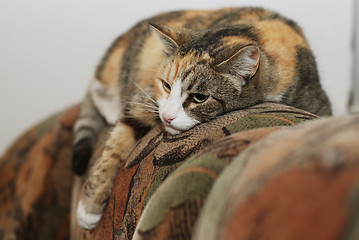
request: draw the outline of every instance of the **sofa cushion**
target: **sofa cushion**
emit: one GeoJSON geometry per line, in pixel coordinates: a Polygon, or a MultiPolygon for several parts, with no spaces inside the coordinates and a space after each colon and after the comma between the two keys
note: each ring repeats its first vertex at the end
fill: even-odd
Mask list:
{"type": "Polygon", "coordinates": [[[285,239],[301,240],[306,239],[326,240],[347,239],[359,239],[359,115],[352,115],[319,120],[285,129],[271,135],[247,148],[243,153],[235,158],[225,169],[216,181],[201,215],[194,239],[216,240],[221,239],[266,239],[270,240],[285,239]]]}
{"type": "MultiPolygon", "coordinates": [[[[171,136],[164,132],[160,124],[149,132],[137,145],[128,158],[126,162],[120,169],[110,198],[102,219],[97,227],[92,231],[87,231],[74,226],[76,230],[73,233],[76,239],[108,239],[114,236],[123,239],[131,239],[143,210],[157,189],[171,173],[185,162],[188,157],[200,151],[214,142],[237,132],[243,132],[251,129],[278,126],[293,126],[301,122],[317,118],[315,115],[287,106],[271,103],[265,103],[243,110],[235,111],[217,118],[207,123],[201,124],[194,128],[179,135],[171,136]]],[[[167,199],[162,199],[160,205],[169,209],[163,209],[162,213],[167,214],[166,210],[171,211],[172,206],[170,202],[174,200],[183,203],[194,197],[184,192],[167,199]],[[161,204],[165,202],[170,205],[161,204]]],[[[249,134],[247,139],[242,139],[242,149],[234,147],[233,151],[238,153],[252,142],[266,135],[265,131],[257,136],[257,139],[249,134]]],[[[183,222],[184,225],[194,221],[204,201],[199,201],[197,203],[198,212],[193,211],[191,219],[185,219],[190,222],[183,222]]],[[[197,196],[204,199],[208,191],[199,191],[197,196]]],[[[160,225],[164,217],[158,213],[158,218],[155,222],[160,225]]],[[[75,184],[80,194],[82,182],[75,184]]],[[[224,166],[215,170],[219,173],[228,162],[223,162],[224,166]]],[[[180,236],[186,232],[178,232],[173,235],[180,236]]],[[[190,234],[192,229],[188,229],[186,234],[190,234]]],[[[158,239],[159,235],[153,235],[154,239],[158,239]]],[[[212,186],[208,183],[207,190],[212,186]]],[[[74,201],[75,207],[78,199],[74,201]]],[[[164,235],[166,240],[169,235],[164,235]]],[[[100,155],[99,152],[94,159],[100,155]]],[[[168,219],[173,224],[177,224],[168,219]]]]}
{"type": "MultiPolygon", "coordinates": [[[[76,239],[93,239],[116,238],[131,239],[143,210],[151,200],[156,191],[159,195],[153,197],[166,204],[156,204],[164,207],[156,216],[154,224],[138,230],[147,236],[160,236],[158,232],[165,232],[164,236],[188,236],[192,230],[169,231],[176,225],[179,214],[189,208],[183,208],[193,196],[185,192],[178,192],[174,196],[182,196],[175,207],[178,211],[173,215],[173,197],[162,199],[161,194],[157,189],[168,176],[175,170],[187,172],[186,167],[192,169],[190,174],[181,174],[176,176],[187,176],[193,175],[202,190],[198,192],[198,201],[191,217],[182,223],[193,223],[196,219],[215,179],[210,179],[205,175],[202,182],[203,169],[211,175],[215,170],[218,176],[222,170],[237,154],[256,141],[270,133],[276,131],[284,126],[293,126],[301,122],[317,118],[315,115],[286,106],[268,103],[222,116],[208,123],[202,124],[180,136],[169,136],[163,133],[159,125],[140,141],[120,171],[103,218],[95,230],[87,231],[77,227],[74,212],[85,177],[81,178],[73,176],[71,169],[72,141],[72,129],[79,112],[79,105],[70,108],[42,122],[29,130],[16,141],[0,159],[0,239],[76,239]],[[213,156],[220,156],[212,166],[209,161],[188,160],[188,165],[181,166],[189,156],[199,152],[207,146],[204,152],[213,156]],[[231,135],[240,132],[241,136],[231,135]],[[198,170],[197,165],[200,169],[198,174],[193,168],[198,170]],[[172,214],[175,218],[167,217],[172,214]],[[217,140],[216,144],[210,147],[217,140]]],[[[101,147],[109,130],[105,128],[98,141],[97,151],[92,160],[93,162],[101,153],[101,147]]],[[[183,178],[172,177],[169,185],[162,187],[173,189],[172,185],[183,178]]]]}
{"type": "Polygon", "coordinates": [[[0,159],[0,239],[37,239],[41,240],[56,239],[69,239],[69,232],[71,192],[73,175],[71,171],[72,139],[72,128],[79,112],[79,104],[51,117],[36,125],[21,136],[14,142],[0,159]]]}

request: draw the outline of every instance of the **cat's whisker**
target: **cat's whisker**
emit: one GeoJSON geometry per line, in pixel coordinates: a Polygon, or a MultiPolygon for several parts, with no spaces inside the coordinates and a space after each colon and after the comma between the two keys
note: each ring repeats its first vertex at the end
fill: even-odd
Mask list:
{"type": "Polygon", "coordinates": [[[139,105],[147,107],[153,109],[158,110],[158,107],[156,106],[146,104],[138,102],[130,102],[130,103],[139,105]]]}
{"type": "MultiPolygon", "coordinates": [[[[152,106],[156,106],[152,101],[150,102],[146,101],[147,99],[147,95],[145,99],[141,96],[135,95],[136,96],[132,96],[131,99],[134,100],[138,101],[136,102],[141,102],[145,104],[151,105],[152,106]]],[[[126,101],[128,100],[124,101],[126,103],[129,101],[126,101]]],[[[133,103],[135,101],[131,102],[133,103]]]]}
{"type": "Polygon", "coordinates": [[[142,110],[148,112],[160,113],[159,112],[158,110],[150,109],[143,108],[142,110]]]}
{"type": "MultiPolygon", "coordinates": [[[[152,113],[156,113],[154,114],[158,115],[159,111],[154,109],[142,108],[141,110],[145,112],[152,113]]],[[[128,107],[130,108],[127,108],[127,110],[131,110],[133,108],[128,107]]]]}
{"type": "Polygon", "coordinates": [[[145,46],[144,42],[143,42],[139,40],[136,41],[136,42],[143,46],[145,46]]]}
{"type": "Polygon", "coordinates": [[[142,22],[142,27],[143,25],[146,29],[150,30],[150,27],[147,25],[143,23],[142,22]]]}
{"type": "Polygon", "coordinates": [[[158,111],[147,109],[142,109],[145,111],[155,113],[160,113],[158,111]]]}
{"type": "Polygon", "coordinates": [[[134,85],[140,89],[149,99],[150,100],[155,104],[157,104],[157,103],[154,99],[150,97],[148,93],[146,93],[146,91],[142,88],[134,81],[130,78],[129,79],[128,75],[126,75],[129,80],[133,83],[134,83],[134,85]]]}

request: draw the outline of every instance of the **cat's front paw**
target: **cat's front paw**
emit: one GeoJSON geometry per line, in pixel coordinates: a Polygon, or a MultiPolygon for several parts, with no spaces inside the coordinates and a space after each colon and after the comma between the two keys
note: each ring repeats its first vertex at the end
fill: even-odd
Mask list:
{"type": "Polygon", "coordinates": [[[84,203],[82,199],[79,202],[77,209],[77,221],[79,226],[85,229],[93,229],[101,219],[102,215],[102,212],[101,214],[97,214],[86,211],[86,208],[84,203]]]}

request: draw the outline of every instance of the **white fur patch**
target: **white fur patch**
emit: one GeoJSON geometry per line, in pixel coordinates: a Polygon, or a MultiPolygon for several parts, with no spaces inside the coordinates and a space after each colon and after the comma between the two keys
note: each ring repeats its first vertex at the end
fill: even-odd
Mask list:
{"type": "Polygon", "coordinates": [[[91,92],[91,96],[94,102],[94,104],[98,110],[105,119],[107,123],[114,126],[118,119],[121,112],[119,101],[119,97],[117,93],[115,92],[109,92],[100,82],[95,79],[94,80],[91,84],[90,90],[91,92]]]}
{"type": "Polygon", "coordinates": [[[280,102],[282,99],[282,94],[276,95],[268,94],[266,97],[266,101],[280,102]]]}
{"type": "Polygon", "coordinates": [[[85,210],[84,205],[81,198],[81,200],[79,202],[77,209],[77,221],[79,226],[85,229],[93,229],[97,224],[100,220],[102,216],[102,214],[97,214],[87,213],[85,210]]]}
{"type": "Polygon", "coordinates": [[[188,130],[194,126],[199,123],[199,121],[188,116],[185,112],[182,103],[183,100],[181,94],[181,79],[177,79],[171,88],[170,96],[166,99],[162,99],[158,100],[159,111],[159,115],[161,119],[164,124],[166,131],[173,135],[178,134],[184,131],[188,130]],[[164,116],[166,116],[173,119],[169,125],[164,119],[164,116]]]}

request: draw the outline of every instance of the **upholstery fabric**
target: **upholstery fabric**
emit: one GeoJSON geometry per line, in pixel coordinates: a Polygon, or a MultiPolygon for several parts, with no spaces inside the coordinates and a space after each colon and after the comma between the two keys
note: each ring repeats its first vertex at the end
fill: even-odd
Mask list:
{"type": "Polygon", "coordinates": [[[69,239],[69,232],[71,192],[73,176],[71,171],[72,139],[72,128],[79,111],[79,106],[75,106],[40,123],[18,138],[0,159],[0,239],[37,239],[41,240],[58,239],[69,239]]]}
{"type": "MultiPolygon", "coordinates": [[[[198,126],[180,135],[168,136],[159,125],[141,139],[120,169],[104,215],[98,226],[90,231],[79,228],[75,220],[75,210],[86,176],[81,178],[73,175],[71,169],[72,141],[72,128],[79,112],[79,105],[69,108],[37,125],[18,138],[0,159],[0,239],[133,239],[212,239],[359,239],[359,115],[352,115],[322,119],[304,111],[278,104],[266,103],[251,108],[230,113],[198,126]]],[[[99,139],[92,162],[100,156],[109,129],[104,129],[99,139]]]]}
{"type": "MultiPolygon", "coordinates": [[[[72,233],[75,239],[107,239],[111,238],[126,239],[131,239],[144,208],[153,194],[166,178],[185,161],[190,155],[198,152],[215,141],[237,132],[243,132],[251,129],[278,126],[293,126],[301,122],[317,118],[315,115],[287,106],[272,103],[268,103],[255,106],[245,110],[235,111],[198,126],[179,135],[171,136],[164,132],[160,124],[142,138],[119,171],[112,193],[102,219],[97,227],[91,232],[76,227],[72,233]]],[[[195,193],[204,198],[193,202],[189,201],[193,196],[188,195],[189,193],[180,191],[175,187],[171,187],[173,191],[157,203],[164,208],[168,203],[168,210],[181,204],[190,204],[199,211],[204,201],[205,190],[195,193]],[[176,203],[172,203],[173,199],[176,203]]],[[[177,223],[168,219],[171,228],[175,227],[181,232],[168,233],[161,239],[169,239],[172,235],[176,240],[180,235],[189,236],[193,229],[178,229],[177,223]]],[[[268,133],[268,129],[263,132],[243,140],[243,148],[268,133]]],[[[189,219],[184,219],[185,223],[191,225],[196,219],[197,213],[193,212],[189,219]]],[[[158,216],[155,222],[159,224],[164,216],[158,216]]],[[[192,182],[184,180],[185,185],[193,187],[192,182]]],[[[223,168],[225,163],[215,171],[219,173],[223,168]]],[[[204,183],[209,190],[212,183],[204,183]]],[[[159,239],[159,235],[154,234],[152,239],[159,239]]],[[[176,220],[177,216],[168,215],[176,220]]],[[[241,149],[232,149],[238,153],[241,149]]],[[[203,186],[198,186],[198,191],[203,186]]],[[[74,200],[75,205],[79,200],[74,200]]],[[[179,239],[189,239],[185,237],[179,239]]]]}
{"type": "Polygon", "coordinates": [[[270,240],[287,239],[314,239],[318,240],[353,239],[359,239],[359,115],[338,117],[312,122],[278,132],[249,147],[245,152],[235,158],[232,162],[221,174],[211,192],[206,205],[201,215],[194,239],[266,239],[270,240]]]}

